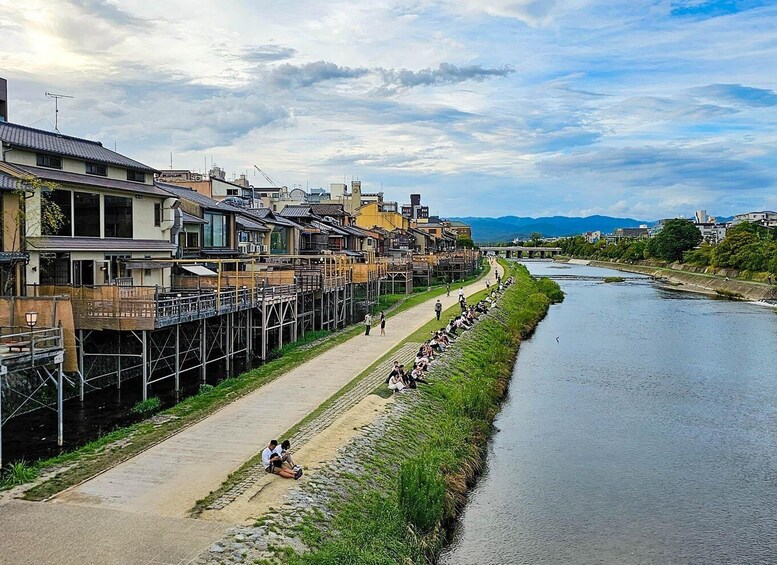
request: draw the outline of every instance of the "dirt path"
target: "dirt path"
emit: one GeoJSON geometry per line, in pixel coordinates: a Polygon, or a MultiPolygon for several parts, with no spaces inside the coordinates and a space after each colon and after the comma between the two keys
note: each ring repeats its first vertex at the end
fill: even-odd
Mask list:
{"type": "MultiPolygon", "coordinates": [[[[370,365],[432,317],[434,298],[422,304],[391,317],[387,322],[387,336],[381,337],[377,328],[370,336],[361,335],[335,347],[250,394],[237,400],[211,416],[131,459],[75,488],[66,491],[55,498],[56,502],[172,517],[184,517],[195,502],[220,486],[229,474],[254,455],[259,447],[290,428],[328,399],[370,365]]],[[[458,289],[454,286],[450,297],[441,296],[443,308],[456,305],[458,289]]],[[[464,288],[466,296],[485,288],[482,279],[464,288]]]]}

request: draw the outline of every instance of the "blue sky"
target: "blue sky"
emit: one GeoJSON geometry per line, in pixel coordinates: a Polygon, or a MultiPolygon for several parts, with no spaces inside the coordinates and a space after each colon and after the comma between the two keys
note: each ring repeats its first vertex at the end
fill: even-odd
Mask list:
{"type": "Polygon", "coordinates": [[[263,184],[252,168],[254,163],[283,184],[314,187],[359,177],[368,191],[383,189],[387,199],[405,201],[410,192],[419,191],[435,213],[452,216],[570,215],[606,214],[649,219],[690,213],[699,207],[723,216],[750,209],[777,209],[777,2],[762,0],[631,0],[626,2],[583,0],[460,0],[278,1],[226,0],[217,3],[182,0],[105,2],[97,0],[0,0],[0,75],[9,80],[10,118],[15,122],[51,130],[53,103],[43,95],[46,89],[75,96],[61,105],[60,128],[64,133],[98,139],[125,154],[161,169],[169,167],[171,151],[174,167],[202,170],[213,161],[232,175],[247,172],[252,183],[263,184]]]}

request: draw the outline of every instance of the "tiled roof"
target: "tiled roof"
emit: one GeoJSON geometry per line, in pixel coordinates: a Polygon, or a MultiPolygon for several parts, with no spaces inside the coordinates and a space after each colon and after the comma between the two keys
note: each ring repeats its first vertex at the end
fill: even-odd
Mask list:
{"type": "Polygon", "coordinates": [[[97,176],[74,173],[53,169],[13,164],[14,167],[24,172],[44,180],[60,183],[64,183],[103,188],[122,190],[129,192],[156,195],[166,197],[170,195],[155,186],[138,182],[126,181],[97,176]]]}
{"type": "Polygon", "coordinates": [[[224,205],[213,199],[201,194],[195,190],[188,187],[155,181],[155,186],[162,190],[177,196],[183,199],[197,204],[206,209],[227,209],[228,205],[224,205]]]}
{"type": "Polygon", "coordinates": [[[253,220],[246,216],[241,214],[237,216],[237,224],[248,230],[266,232],[271,230],[257,220],[253,220]]]}
{"type": "Polygon", "coordinates": [[[321,216],[333,216],[340,217],[349,215],[344,209],[342,204],[312,204],[310,207],[314,214],[321,216]]]}
{"type": "Polygon", "coordinates": [[[311,215],[312,211],[312,206],[308,205],[289,205],[284,207],[280,214],[281,216],[289,218],[294,218],[307,217],[311,215]]]}
{"type": "Polygon", "coordinates": [[[183,223],[194,224],[206,224],[207,222],[203,219],[188,213],[182,211],[183,223]]]}
{"type": "Polygon", "coordinates": [[[0,172],[0,190],[16,190],[16,182],[17,182],[15,178],[1,171],[0,172]]]}
{"type": "Polygon", "coordinates": [[[262,220],[264,223],[288,226],[293,227],[299,227],[294,223],[273,213],[269,208],[252,208],[247,210],[248,214],[262,220]]]}
{"type": "Polygon", "coordinates": [[[41,250],[86,251],[176,251],[176,246],[166,240],[156,240],[113,238],[69,237],[50,236],[30,238],[27,239],[28,244],[35,249],[41,250]]]}
{"type": "Polygon", "coordinates": [[[62,135],[55,133],[6,122],[0,122],[0,140],[12,146],[38,151],[77,158],[150,172],[155,172],[155,169],[103,147],[100,142],[62,135]]]}

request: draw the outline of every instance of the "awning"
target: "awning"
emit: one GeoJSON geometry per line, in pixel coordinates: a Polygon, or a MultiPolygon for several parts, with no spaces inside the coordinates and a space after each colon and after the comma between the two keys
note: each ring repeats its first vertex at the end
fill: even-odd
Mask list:
{"type": "Polygon", "coordinates": [[[174,263],[167,261],[139,260],[128,260],[122,262],[127,269],[156,269],[171,268],[174,263]]]}
{"type": "Polygon", "coordinates": [[[180,265],[183,269],[198,276],[217,276],[219,274],[201,265],[180,265]]]}

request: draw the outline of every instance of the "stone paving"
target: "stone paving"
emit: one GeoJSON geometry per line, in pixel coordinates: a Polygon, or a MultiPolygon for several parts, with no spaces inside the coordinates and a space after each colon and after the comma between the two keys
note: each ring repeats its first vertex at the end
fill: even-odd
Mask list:
{"type": "MultiPolygon", "coordinates": [[[[392,357],[381,364],[371,373],[363,378],[352,388],[338,398],[323,410],[316,418],[309,422],[290,438],[291,444],[297,447],[305,444],[313,437],[328,427],[340,416],[358,403],[384,382],[392,367],[395,359],[406,365],[410,365],[421,344],[412,342],[406,344],[392,355],[392,357]]],[[[256,482],[265,477],[266,473],[259,461],[244,479],[235,484],[227,491],[208,506],[207,510],[222,510],[252,487],[256,482]]]]}

